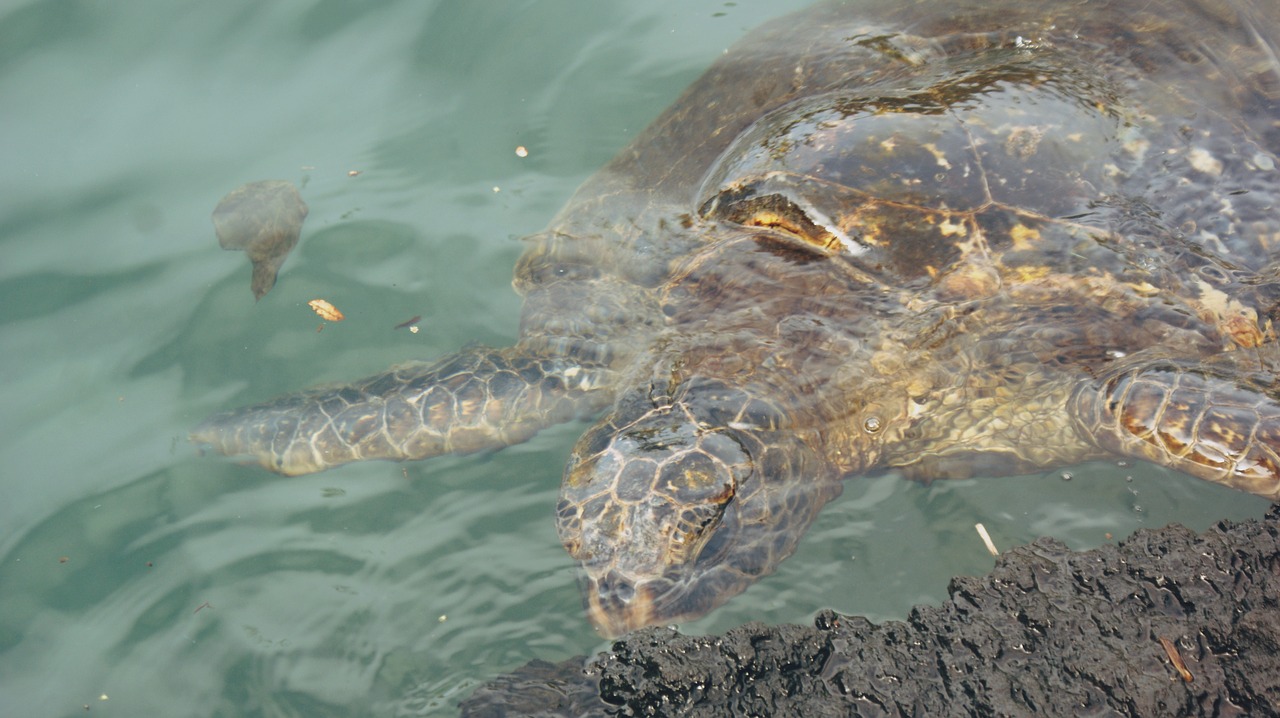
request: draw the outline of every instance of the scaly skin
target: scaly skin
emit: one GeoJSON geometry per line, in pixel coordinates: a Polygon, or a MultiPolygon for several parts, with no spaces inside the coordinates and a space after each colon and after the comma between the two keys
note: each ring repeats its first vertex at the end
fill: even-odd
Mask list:
{"type": "Polygon", "coordinates": [[[1280,408],[1275,386],[1265,386],[1243,374],[1231,373],[1210,367],[1169,361],[1151,363],[1114,372],[1099,385],[1090,385],[1080,393],[1079,417],[1083,428],[1108,450],[1125,455],[1139,457],[1209,480],[1280,501],[1280,408]]]}
{"type": "Polygon", "coordinates": [[[339,388],[317,390],[284,396],[269,402],[214,414],[193,430],[190,438],[228,455],[252,455],[264,468],[285,475],[307,474],[354,461],[377,459],[411,460],[451,453],[469,453],[523,442],[550,422],[559,422],[596,409],[610,396],[607,368],[593,368],[559,359],[537,359],[512,350],[476,348],[431,364],[408,364],[339,388]]]}
{"type": "Polygon", "coordinates": [[[734,48],[576,194],[545,231],[530,238],[514,280],[525,301],[519,340],[512,348],[467,350],[433,364],[404,367],[337,389],[307,392],[209,418],[192,436],[226,454],[251,456],[272,471],[294,475],[367,458],[408,459],[506,446],[558,421],[605,412],[574,448],[557,511],[560,540],[584,568],[584,602],[593,621],[609,634],[700,615],[742,590],[784,560],[844,479],[879,467],[926,479],[1015,473],[1116,455],[1138,457],[1275,500],[1280,492],[1280,359],[1273,319],[1280,316],[1280,76],[1280,4],[1272,0],[1118,0],[1084,3],[1014,0],[858,0],[823,5],[768,25],[734,48]]]}

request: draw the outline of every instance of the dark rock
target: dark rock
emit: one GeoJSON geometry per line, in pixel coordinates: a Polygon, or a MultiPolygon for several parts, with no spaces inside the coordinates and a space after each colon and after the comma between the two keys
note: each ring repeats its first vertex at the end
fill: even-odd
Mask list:
{"type": "Polygon", "coordinates": [[[1006,553],[987,577],[952,579],[947,603],[915,608],[905,621],[875,625],[864,619],[823,611],[812,626],[747,624],[719,636],[688,637],[670,629],[642,629],[620,640],[584,668],[582,657],[555,664],[538,661],[481,687],[462,706],[464,716],[669,716],[1280,716],[1280,507],[1274,507],[1262,521],[1222,522],[1200,536],[1180,526],[1141,531],[1118,545],[1077,553],[1049,538],[1006,553]],[[1168,639],[1191,677],[1185,681],[1159,639],[1168,639]]]}

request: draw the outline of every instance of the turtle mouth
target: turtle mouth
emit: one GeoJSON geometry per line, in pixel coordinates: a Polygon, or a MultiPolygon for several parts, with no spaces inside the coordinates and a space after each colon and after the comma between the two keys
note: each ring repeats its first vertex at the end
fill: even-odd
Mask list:
{"type": "Polygon", "coordinates": [[[659,624],[670,624],[701,617],[728,598],[740,592],[744,586],[722,571],[714,571],[691,582],[688,577],[654,576],[630,577],[615,568],[603,574],[588,572],[582,579],[583,601],[591,624],[606,638],[614,638],[638,629],[659,624]]]}

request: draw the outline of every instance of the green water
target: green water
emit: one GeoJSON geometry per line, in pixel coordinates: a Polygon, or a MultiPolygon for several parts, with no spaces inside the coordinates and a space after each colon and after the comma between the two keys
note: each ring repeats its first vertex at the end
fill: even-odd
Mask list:
{"type": "MultiPolygon", "coordinates": [[[[576,185],[633,135],[744,30],[803,2],[338,2],[89,2],[46,0],[0,10],[0,355],[5,377],[0,435],[0,716],[194,716],[447,715],[477,684],[534,658],[557,660],[603,647],[582,616],[573,566],[555,539],[552,514],[560,471],[581,425],[564,426],[498,454],[409,464],[371,463],[291,480],[194,453],[185,432],[210,411],[443,353],[472,340],[501,345],[513,338],[519,302],[508,285],[521,234],[539,231],[576,185]],[[244,255],[219,249],[208,216],[226,191],[259,178],[293,180],[311,207],[302,239],[271,293],[255,304],[244,255]],[[330,299],[348,316],[320,332],[306,300],[330,299]],[[393,326],[421,314],[417,335],[393,326]]],[[[1002,548],[1051,533],[1082,549],[1175,520],[1201,530],[1219,518],[1262,515],[1266,502],[1145,466],[1105,464],[1023,478],[913,484],[891,476],[853,481],[780,572],[687,630],[716,631],[750,620],[803,621],[825,606],[882,619],[902,618],[913,603],[942,601],[949,575],[984,572],[993,564],[971,527],[981,520],[1002,548]]]]}

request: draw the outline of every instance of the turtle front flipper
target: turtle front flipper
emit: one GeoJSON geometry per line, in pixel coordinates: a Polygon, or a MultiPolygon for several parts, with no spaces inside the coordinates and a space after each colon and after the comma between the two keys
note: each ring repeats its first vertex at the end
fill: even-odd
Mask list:
{"type": "Polygon", "coordinates": [[[1078,393],[1078,418],[1084,431],[1106,450],[1141,458],[1211,481],[1270,498],[1280,500],[1280,402],[1276,386],[1268,386],[1268,378],[1208,365],[1163,361],[1120,369],[1078,393]]]}
{"type": "Polygon", "coordinates": [[[503,349],[471,348],[432,364],[413,363],[346,385],[291,394],[263,403],[214,414],[191,432],[191,441],[209,445],[225,455],[254,457],[264,468],[286,475],[311,473],[354,461],[374,459],[411,460],[449,453],[467,453],[523,442],[539,430],[601,406],[611,397],[608,369],[561,357],[534,356],[516,347],[503,349]]]}

